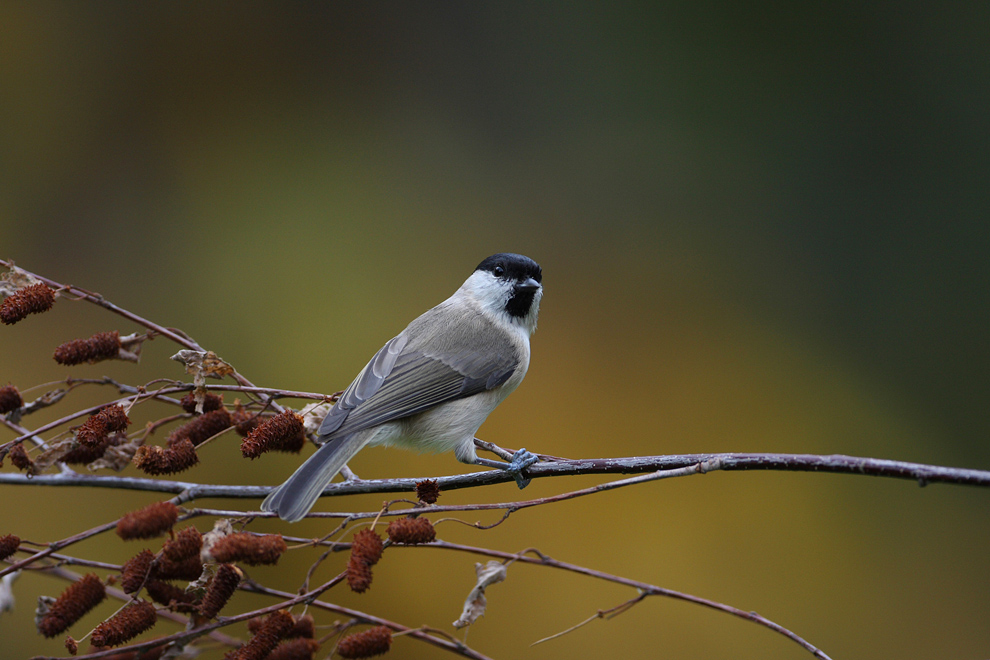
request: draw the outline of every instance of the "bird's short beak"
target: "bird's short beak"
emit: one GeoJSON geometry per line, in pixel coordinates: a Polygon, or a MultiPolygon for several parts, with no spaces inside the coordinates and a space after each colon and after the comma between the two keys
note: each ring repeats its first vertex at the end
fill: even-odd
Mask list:
{"type": "Polygon", "coordinates": [[[515,289],[519,291],[534,291],[539,290],[541,286],[539,282],[532,278],[527,278],[527,280],[520,282],[515,285],[515,289]]]}

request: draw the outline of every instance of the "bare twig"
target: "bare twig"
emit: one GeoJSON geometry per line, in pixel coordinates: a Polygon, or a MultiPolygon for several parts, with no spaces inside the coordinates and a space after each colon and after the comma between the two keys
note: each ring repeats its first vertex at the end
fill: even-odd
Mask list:
{"type": "Polygon", "coordinates": [[[404,546],[400,547],[437,548],[461,551],[506,560],[553,567],[636,588],[646,595],[662,596],[694,603],[733,615],[758,624],[776,632],[797,643],[822,660],[830,660],[828,655],[799,636],[776,623],[754,612],[749,612],[715,601],[592,569],[556,560],[532,548],[514,554],[488,549],[437,540],[427,544],[404,546]],[[525,556],[530,553],[536,554],[536,557],[525,556]]]}

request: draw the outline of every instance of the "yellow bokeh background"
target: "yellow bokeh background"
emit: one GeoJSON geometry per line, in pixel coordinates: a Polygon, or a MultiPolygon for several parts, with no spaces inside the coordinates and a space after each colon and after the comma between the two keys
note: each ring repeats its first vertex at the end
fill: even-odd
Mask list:
{"type": "MultiPolygon", "coordinates": [[[[572,458],[726,451],[838,453],[988,469],[990,249],[986,112],[990,83],[987,7],[719,6],[616,6],[579,3],[311,4],[38,3],[0,6],[0,256],[54,279],[99,292],[122,307],[193,336],[259,385],[328,393],[344,388],[375,351],[415,316],[448,296],[485,256],[502,250],[528,254],[543,266],[545,295],[528,379],[482,427],[481,438],[572,458]]],[[[990,652],[990,495],[982,489],[863,477],[775,472],[738,472],[662,481],[520,512],[489,532],[444,522],[441,538],[511,552],[534,546],[555,558],[757,611],[839,658],[986,657],[990,652]]],[[[685,603],[655,599],[534,648],[530,644],[636,595],[631,589],[547,568],[517,564],[488,592],[489,610],[468,635],[469,645],[495,658],[803,658],[808,653],[766,629],[685,603]]],[[[51,312],[0,330],[0,383],[27,387],[72,376],[109,376],[130,384],[184,376],[166,339],[147,343],[141,362],[62,368],[49,358],[58,343],[104,330],[140,328],[89,305],[61,299],[51,312]]],[[[388,550],[368,594],[333,589],[326,598],[409,625],[449,629],[473,583],[475,557],[433,548],[388,550]]],[[[63,538],[161,497],[113,490],[0,486],[0,529],[40,543],[63,538]]],[[[61,641],[40,638],[31,622],[37,595],[58,595],[62,582],[30,572],[14,583],[17,606],[0,617],[0,658],[66,654],[61,641]]],[[[230,437],[207,447],[185,479],[203,483],[278,484],[300,459],[279,455],[246,462],[230,437]]],[[[470,471],[452,458],[371,448],[351,463],[364,478],[421,477],[470,471]]],[[[440,503],[526,499],[583,487],[603,479],[581,477],[446,493],[440,503]]],[[[293,592],[316,553],[294,552],[276,568],[250,569],[251,576],[293,592]]],[[[72,547],[79,556],[120,563],[148,544],[120,542],[112,533],[72,547]]],[[[114,395],[91,387],[25,422],[34,425],[114,395]]],[[[328,524],[261,521],[251,529],[318,537],[328,524]]],[[[321,500],[325,510],[376,510],[382,495],[321,500]]],[[[438,658],[437,649],[400,637],[392,649],[397,658],[438,658]]],[[[70,631],[78,637],[112,610],[106,604],[70,631]]],[[[241,593],[226,613],[272,603],[241,593]]],[[[325,579],[342,569],[346,558],[336,554],[317,573],[325,579]]],[[[241,501],[208,500],[200,506],[255,506],[241,501]]],[[[497,514],[465,514],[462,520],[493,522],[497,514]]]]}

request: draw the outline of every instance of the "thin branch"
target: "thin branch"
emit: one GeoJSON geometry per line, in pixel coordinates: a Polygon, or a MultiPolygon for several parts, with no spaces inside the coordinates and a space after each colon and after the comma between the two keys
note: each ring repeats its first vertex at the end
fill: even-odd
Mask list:
{"type": "MultiPolygon", "coordinates": [[[[423,632],[418,628],[410,628],[394,622],[354,610],[335,604],[318,600],[315,597],[306,601],[311,606],[352,617],[366,623],[386,626],[393,630],[463,656],[480,660],[490,660],[490,659],[459,641],[449,641],[423,632]]],[[[242,590],[290,599],[295,595],[287,592],[265,587],[252,581],[247,581],[240,586],[242,590]]],[[[346,573],[342,573],[336,577],[341,579],[346,573]]]]}
{"type": "Polygon", "coordinates": [[[711,608],[759,624],[792,640],[822,660],[830,660],[828,655],[796,634],[774,622],[754,612],[749,612],[715,601],[592,569],[556,560],[534,549],[528,549],[518,553],[511,553],[437,540],[427,544],[408,545],[400,547],[423,548],[439,548],[472,553],[506,560],[553,567],[636,588],[648,595],[662,596],[685,601],[711,608]],[[537,557],[527,557],[528,552],[536,553],[537,557]]]}
{"type": "Polygon", "coordinates": [[[588,624],[597,619],[610,619],[626,611],[643,600],[651,594],[642,591],[640,594],[633,598],[626,601],[615,607],[605,610],[599,609],[595,614],[580,622],[564,630],[531,643],[531,647],[564,636],[588,624]]]}
{"type": "MultiPolygon", "coordinates": [[[[717,462],[723,471],[774,470],[863,475],[914,480],[922,486],[932,483],[946,483],[990,487],[990,471],[840,455],[720,453],[566,460],[539,463],[527,469],[527,476],[534,478],[600,474],[630,474],[689,467],[700,463],[717,462]]],[[[195,499],[210,498],[252,499],[266,497],[272,488],[268,486],[222,485],[109,475],[70,474],[28,476],[18,473],[0,472],[0,484],[51,486],[78,486],[126,489],[177,494],[188,490],[195,499]]],[[[323,497],[373,493],[414,492],[416,483],[428,477],[347,481],[330,484],[324,491],[323,497]]],[[[460,475],[434,477],[442,491],[511,482],[513,478],[499,469],[460,475]]],[[[95,411],[102,406],[95,406],[87,411],[95,411]]]]}

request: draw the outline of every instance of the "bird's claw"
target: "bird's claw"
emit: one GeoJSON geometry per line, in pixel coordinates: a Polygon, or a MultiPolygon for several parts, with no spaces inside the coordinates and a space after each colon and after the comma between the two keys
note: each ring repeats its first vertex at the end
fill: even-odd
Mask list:
{"type": "Polygon", "coordinates": [[[514,477],[519,489],[523,489],[530,483],[531,479],[523,477],[522,471],[539,461],[536,455],[524,448],[520,448],[513,456],[511,462],[504,468],[514,477]]]}

